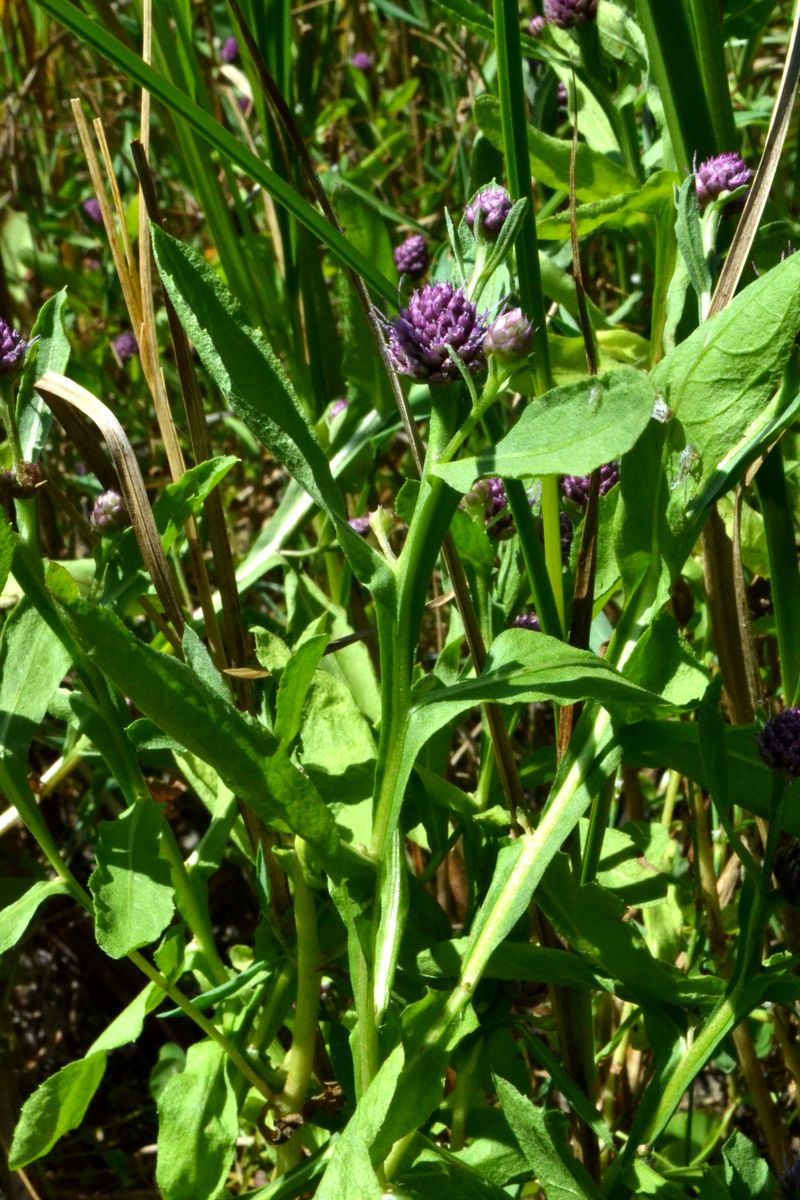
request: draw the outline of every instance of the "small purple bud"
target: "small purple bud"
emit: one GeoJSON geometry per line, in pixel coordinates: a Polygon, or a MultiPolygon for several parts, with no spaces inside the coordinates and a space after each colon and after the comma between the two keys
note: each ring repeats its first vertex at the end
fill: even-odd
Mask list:
{"type": "Polygon", "coordinates": [[[10,324],[0,317],[0,375],[11,375],[21,370],[26,351],[29,344],[10,324]]]}
{"type": "Polygon", "coordinates": [[[495,185],[481,189],[465,209],[464,218],[468,228],[473,229],[480,213],[480,228],[486,238],[492,240],[496,239],[511,210],[512,205],[509,195],[503,187],[495,185]]]}
{"type": "Polygon", "coordinates": [[[121,528],[129,523],[128,512],[123,500],[119,493],[113,490],[109,490],[100,494],[94,502],[90,517],[90,523],[96,531],[113,530],[121,528]]]}
{"type": "Polygon", "coordinates": [[[121,362],[126,361],[138,353],[138,343],[133,333],[129,331],[124,331],[111,341],[113,348],[121,362]]]}
{"type": "Polygon", "coordinates": [[[328,408],[327,418],[330,423],[338,416],[348,408],[348,400],[342,396],[333,400],[328,408]]]}
{"type": "Polygon", "coordinates": [[[419,234],[411,234],[401,243],[394,248],[393,256],[398,272],[415,280],[425,274],[429,264],[429,257],[425,238],[419,234]]]}
{"type": "MultiPolygon", "coordinates": [[[[590,476],[572,476],[568,475],[561,478],[561,487],[567,498],[577,505],[584,506],[588,503],[590,476]]],[[[615,486],[619,479],[619,468],[616,461],[600,466],[600,478],[599,495],[603,496],[615,486]]]]}
{"type": "MultiPolygon", "coordinates": [[[[469,495],[475,498],[471,504],[482,503],[484,523],[489,536],[501,540],[510,537],[514,531],[514,523],[505,489],[500,478],[495,477],[477,481],[469,495]]],[[[468,510],[472,505],[465,499],[468,510]]]]}
{"type": "Polygon", "coordinates": [[[220,58],[223,63],[230,64],[238,60],[239,56],[239,46],[236,37],[231,35],[223,42],[220,52],[220,58]]]}
{"type": "Polygon", "coordinates": [[[351,66],[365,75],[368,75],[372,70],[375,62],[374,55],[365,51],[358,51],[349,60],[351,66]]]}
{"type": "Polygon", "coordinates": [[[792,778],[800,777],[800,707],[787,707],[767,721],[762,731],[757,735],[756,740],[762,759],[771,767],[792,778]]]}
{"type": "Polygon", "coordinates": [[[563,81],[559,80],[557,84],[556,93],[556,102],[558,107],[564,109],[568,108],[568,103],[569,97],[567,88],[563,81]]]}
{"type": "Polygon", "coordinates": [[[541,36],[547,23],[544,17],[537,14],[531,17],[528,27],[528,33],[530,37],[537,38],[541,36]]]}
{"type": "Polygon", "coordinates": [[[726,152],[703,161],[695,172],[695,181],[698,204],[701,210],[725,193],[749,185],[753,177],[753,172],[746,165],[739,155],[734,152],[726,152]]]}
{"type": "Polygon", "coordinates": [[[364,537],[370,532],[370,517],[367,515],[349,518],[348,523],[355,532],[364,537]]]}
{"type": "Polygon", "coordinates": [[[102,219],[102,215],[100,203],[96,197],[91,197],[82,202],[82,208],[85,215],[92,223],[99,224],[102,219]]]}
{"type": "Polygon", "coordinates": [[[237,106],[241,112],[245,115],[248,113],[250,106],[250,100],[248,96],[244,94],[239,94],[236,100],[237,106]]]}
{"type": "Polygon", "coordinates": [[[512,359],[524,357],[530,348],[533,336],[532,326],[520,308],[515,308],[497,318],[489,329],[484,343],[486,351],[501,358],[512,359]]]}
{"type": "Polygon", "coordinates": [[[387,326],[387,342],[390,355],[398,372],[430,384],[446,384],[461,378],[459,368],[450,356],[449,349],[456,353],[470,374],[478,374],[486,365],[483,345],[486,334],[485,321],[463,291],[449,283],[435,283],[426,285],[412,293],[409,303],[387,326]]]}
{"type": "Polygon", "coordinates": [[[512,627],[525,629],[533,631],[539,632],[541,628],[538,616],[534,613],[525,613],[517,616],[512,622],[512,627]]]}
{"type": "Polygon", "coordinates": [[[568,29],[595,19],[597,14],[598,0],[544,0],[544,13],[547,21],[551,22],[561,29],[568,29]]]}

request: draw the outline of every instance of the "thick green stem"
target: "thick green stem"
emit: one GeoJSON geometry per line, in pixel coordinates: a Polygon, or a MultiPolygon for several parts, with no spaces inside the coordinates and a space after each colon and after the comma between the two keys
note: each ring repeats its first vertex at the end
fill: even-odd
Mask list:
{"type": "Polygon", "coordinates": [[[800,696],[800,623],[797,618],[800,608],[800,572],[798,568],[796,536],[792,514],[788,499],[784,474],[782,450],[779,443],[766,457],[755,478],[760,501],[770,566],[771,594],[774,608],[784,697],[786,704],[796,705],[800,696]]]}

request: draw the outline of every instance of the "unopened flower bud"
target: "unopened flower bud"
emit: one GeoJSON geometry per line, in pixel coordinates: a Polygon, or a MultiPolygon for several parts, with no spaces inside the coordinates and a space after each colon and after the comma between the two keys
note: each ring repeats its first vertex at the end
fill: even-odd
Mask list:
{"type": "Polygon", "coordinates": [[[120,494],[114,490],[109,490],[100,494],[94,502],[90,518],[90,523],[97,532],[109,532],[123,527],[129,523],[129,517],[126,506],[120,494]]]}
{"type": "Polygon", "coordinates": [[[361,536],[366,537],[370,530],[370,519],[369,515],[364,515],[355,517],[349,519],[348,523],[353,530],[361,536]]]}
{"type": "Polygon", "coordinates": [[[496,240],[512,208],[512,203],[506,189],[496,185],[483,188],[465,208],[464,219],[469,228],[473,230],[480,213],[480,228],[484,236],[490,240],[496,240]]]}
{"type": "Polygon", "coordinates": [[[126,361],[138,353],[138,344],[136,338],[132,332],[128,331],[122,331],[112,342],[113,349],[121,362],[126,361]]]}
{"type": "Polygon", "coordinates": [[[484,345],[487,352],[502,358],[513,359],[524,357],[530,348],[533,336],[531,323],[520,308],[515,308],[497,318],[491,326],[487,334],[484,345]]]}
{"type": "Polygon", "coordinates": [[[528,29],[529,36],[536,38],[540,37],[547,23],[543,16],[536,14],[530,18],[528,29]]]}

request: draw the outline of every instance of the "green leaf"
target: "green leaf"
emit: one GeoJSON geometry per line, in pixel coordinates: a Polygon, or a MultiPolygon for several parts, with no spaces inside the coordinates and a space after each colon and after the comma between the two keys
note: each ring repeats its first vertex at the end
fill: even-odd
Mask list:
{"type": "MultiPolygon", "coordinates": [[[[662,170],[654,173],[643,185],[632,192],[627,192],[604,199],[577,205],[576,214],[578,236],[583,237],[599,228],[629,229],[632,218],[653,213],[672,205],[674,188],[680,179],[674,172],[662,170]]],[[[571,236],[569,213],[556,213],[537,222],[537,234],[541,240],[564,240],[571,236]]]]}
{"type": "Polygon", "coordinates": [[[681,184],[678,196],[675,232],[678,246],[690,281],[698,298],[711,293],[712,281],[703,240],[694,175],[690,175],[681,184]]]}
{"type": "Polygon", "coordinates": [[[51,699],[69,668],[70,658],[57,636],[28,602],[23,599],[6,619],[0,643],[0,758],[16,756],[23,761],[51,699]]]}
{"type": "Polygon", "coordinates": [[[220,279],[197,253],[174,239],[156,226],[152,226],[153,249],[164,286],[186,331],[196,348],[204,365],[232,409],[287,469],[334,522],[339,541],[360,578],[367,583],[375,573],[387,572],[382,560],[348,524],[343,498],[324,453],[305,418],[288,377],[263,335],[248,324],[244,313],[220,279]]]}
{"type": "MultiPolygon", "coordinates": [[[[585,144],[578,144],[575,173],[575,187],[577,199],[589,201],[601,200],[636,191],[638,186],[635,178],[611,159],[593,150],[585,144]]],[[[569,191],[570,140],[554,138],[529,125],[527,129],[531,174],[542,183],[557,190],[569,191]]],[[[478,98],[475,105],[475,118],[480,129],[498,149],[504,149],[499,101],[491,96],[485,95],[478,98]]]]}
{"type": "Polygon", "coordinates": [[[722,1151],[724,1162],[725,1180],[731,1200],[758,1200],[769,1196],[770,1175],[768,1166],[762,1155],[753,1143],[739,1131],[735,1131],[722,1147],[722,1151]]]}
{"type": "Polygon", "coordinates": [[[0,594],[4,591],[10,572],[14,548],[13,533],[9,522],[4,514],[0,516],[0,594]]]}
{"type": "Polygon", "coordinates": [[[16,403],[16,413],[23,459],[35,462],[47,439],[52,422],[52,414],[48,405],[34,390],[34,384],[46,371],[65,372],[70,354],[70,348],[63,324],[63,309],[67,296],[66,287],[44,302],[29,336],[37,339],[33,349],[26,357],[25,367],[19,386],[16,403]]]}
{"type": "Polygon", "coordinates": [[[169,865],[159,854],[160,841],[166,829],[162,809],[152,799],[142,798],[115,820],[100,822],[96,850],[97,865],[88,882],[94,901],[95,932],[98,944],[111,958],[121,958],[132,950],[156,941],[173,917],[174,905],[169,865]]]}
{"type": "MultiPolygon", "coordinates": [[[[568,951],[545,948],[524,943],[506,941],[490,957],[484,976],[491,979],[518,981],[545,982],[563,986],[602,987],[608,990],[610,981],[583,960],[568,951]]],[[[460,972],[462,959],[469,939],[461,938],[437,943],[417,956],[416,969],[426,979],[457,978],[460,972]]]]}
{"type": "Polygon", "coordinates": [[[668,474],[673,486],[672,507],[680,509],[674,520],[690,505],[708,504],[727,483],[726,466],[735,458],[741,445],[749,445],[777,414],[787,398],[773,395],[800,328],[800,262],[794,254],[742,290],[724,310],[702,324],[690,337],[673,349],[651,373],[653,388],[663,395],[672,413],[668,474]],[[695,469],[680,479],[680,456],[687,447],[695,449],[695,469]]]}
{"type": "Polygon", "coordinates": [[[602,464],[618,458],[633,446],[650,421],[655,394],[645,374],[630,367],[621,367],[606,375],[553,389],[529,404],[516,424],[498,443],[477,456],[435,468],[435,472],[456,490],[465,493],[478,477],[490,475],[518,479],[551,474],[587,474],[602,464]]]}
{"type": "Polygon", "coordinates": [[[224,1187],[234,1155],[238,1128],[238,1117],[236,1097],[229,1075],[229,1063],[224,1051],[215,1042],[205,1040],[191,1046],[187,1054],[185,1069],[168,1080],[158,1099],[159,1124],[156,1178],[165,1200],[216,1200],[224,1194],[224,1187]]]}
{"type": "Polygon", "coordinates": [[[59,1138],[79,1125],[104,1074],[107,1055],[101,1052],[69,1064],[43,1083],[24,1103],[9,1152],[9,1167],[16,1171],[49,1152],[59,1138]]]}
{"type": "Polygon", "coordinates": [[[281,674],[276,700],[276,716],[274,732],[284,749],[290,748],[300,729],[303,709],[312,680],[329,640],[328,634],[318,633],[302,641],[297,647],[281,674]]]}
{"type": "Polygon", "coordinates": [[[338,874],[337,855],[340,845],[335,823],[310,780],[297,769],[264,726],[246,718],[204,684],[188,666],[140,642],[113,613],[73,597],[58,598],[75,637],[93,662],[160,729],[213,768],[233,792],[241,796],[268,825],[279,822],[308,841],[328,870],[338,874]]]}
{"type": "Polygon", "coordinates": [[[33,916],[41,904],[51,896],[67,894],[68,890],[65,884],[57,879],[48,881],[37,881],[17,900],[0,911],[0,955],[16,944],[25,932],[33,916]]]}
{"type": "Polygon", "coordinates": [[[624,667],[624,677],[649,691],[678,706],[694,704],[702,699],[708,686],[709,675],[694,654],[689,644],[682,636],[677,622],[670,614],[660,613],[638,641],[634,650],[624,667]]]}
{"type": "Polygon", "coordinates": [[[371,1163],[369,1152],[386,1118],[403,1068],[404,1058],[402,1046],[397,1046],[387,1058],[363,1095],[336,1145],[333,1155],[316,1193],[316,1200],[340,1200],[344,1197],[354,1200],[380,1200],[382,1191],[371,1163]]]}
{"type": "Polygon", "coordinates": [[[528,1162],[530,1168],[546,1192],[548,1200],[601,1200],[601,1194],[584,1167],[572,1154],[568,1146],[566,1118],[564,1114],[536,1107],[509,1082],[496,1076],[495,1085],[503,1112],[528,1162]]]}

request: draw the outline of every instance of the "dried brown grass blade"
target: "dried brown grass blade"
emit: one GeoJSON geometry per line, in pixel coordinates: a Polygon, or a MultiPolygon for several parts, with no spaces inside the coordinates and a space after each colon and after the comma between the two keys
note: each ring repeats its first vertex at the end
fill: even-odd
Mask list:
{"type": "Polygon", "coordinates": [[[145,565],[150,575],[167,617],[180,640],[184,625],[184,618],[174,580],[165,556],[153,517],[140,469],[131,445],[119,421],[110,409],[89,391],[61,374],[48,371],[34,384],[35,388],[59,419],[66,409],[76,410],[95,425],[105,440],[117,474],[121,494],[126,504],[145,565]]]}

